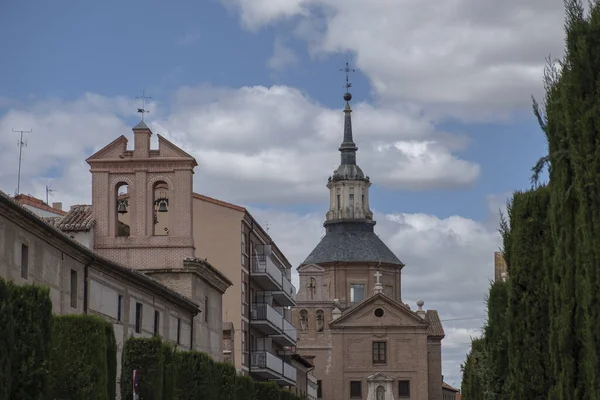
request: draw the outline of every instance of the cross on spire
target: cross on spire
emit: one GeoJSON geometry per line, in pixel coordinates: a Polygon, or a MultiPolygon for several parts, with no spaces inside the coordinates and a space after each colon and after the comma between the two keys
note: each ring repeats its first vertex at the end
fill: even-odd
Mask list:
{"type": "Polygon", "coordinates": [[[377,285],[381,284],[380,282],[380,278],[382,275],[379,271],[378,269],[377,271],[374,275],[376,279],[376,283],[377,285]]]}
{"type": "Polygon", "coordinates": [[[351,83],[349,81],[349,73],[351,72],[355,72],[355,69],[351,69],[350,70],[348,56],[345,64],[345,68],[339,70],[345,72],[345,79],[346,81],[344,87],[346,88],[346,92],[349,92],[349,88],[351,87],[351,83]]]}
{"type": "Polygon", "coordinates": [[[145,113],[149,113],[149,110],[146,110],[145,107],[145,103],[146,99],[150,99],[153,97],[147,96],[145,94],[145,88],[142,93],[142,96],[136,96],[137,99],[141,99],[142,101],[142,108],[138,108],[136,112],[141,113],[141,120],[144,121],[144,115],[145,113]]]}

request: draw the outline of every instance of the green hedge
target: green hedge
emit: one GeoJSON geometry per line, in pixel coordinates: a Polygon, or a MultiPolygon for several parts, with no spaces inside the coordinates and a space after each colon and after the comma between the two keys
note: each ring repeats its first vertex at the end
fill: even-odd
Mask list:
{"type": "Polygon", "coordinates": [[[281,389],[280,393],[279,400],[301,400],[301,397],[298,396],[290,391],[289,391],[285,389],[281,389]]]}
{"type": "Polygon", "coordinates": [[[234,366],[228,363],[223,363],[217,362],[215,365],[216,395],[216,399],[221,400],[236,400],[236,379],[237,373],[234,366]]]}
{"type": "Polygon", "coordinates": [[[273,382],[255,382],[255,389],[256,399],[265,400],[280,400],[280,390],[278,385],[273,382]]]}
{"type": "Polygon", "coordinates": [[[43,399],[47,389],[48,381],[48,366],[50,349],[52,314],[52,305],[49,295],[49,288],[31,285],[20,286],[9,283],[9,288],[13,310],[14,322],[14,351],[12,363],[12,379],[9,399],[17,400],[30,400],[43,399]]]}
{"type": "Polygon", "coordinates": [[[107,345],[106,322],[98,317],[87,315],[67,315],[54,317],[52,327],[52,339],[50,365],[51,399],[76,399],[105,400],[109,399],[108,390],[107,345]]]}
{"type": "Polygon", "coordinates": [[[125,344],[122,357],[121,384],[121,399],[127,399],[132,398],[133,394],[132,379],[133,381],[133,370],[140,370],[140,395],[143,400],[163,400],[164,352],[162,340],[157,337],[151,338],[130,338],[125,344]]]}
{"type": "Polygon", "coordinates": [[[216,396],[215,373],[214,361],[205,353],[194,351],[188,351],[184,352],[176,352],[176,399],[181,400],[218,400],[216,396]]]}
{"type": "Polygon", "coordinates": [[[163,354],[164,358],[163,371],[163,391],[162,398],[166,400],[174,399],[175,395],[175,362],[174,358],[175,354],[175,347],[167,343],[163,343],[163,354]]]}
{"type": "Polygon", "coordinates": [[[108,400],[115,400],[116,396],[117,364],[117,344],[112,323],[109,322],[105,322],[105,330],[107,350],[106,353],[107,366],[107,370],[108,400]]]}
{"type": "Polygon", "coordinates": [[[11,292],[7,283],[0,279],[0,368],[0,399],[6,399],[10,398],[10,387],[12,379],[11,372],[12,362],[15,348],[14,345],[14,322],[13,309],[11,299],[11,292]]]}
{"type": "Polygon", "coordinates": [[[254,382],[252,378],[248,376],[236,376],[236,400],[256,400],[255,391],[255,387],[254,382]]]}

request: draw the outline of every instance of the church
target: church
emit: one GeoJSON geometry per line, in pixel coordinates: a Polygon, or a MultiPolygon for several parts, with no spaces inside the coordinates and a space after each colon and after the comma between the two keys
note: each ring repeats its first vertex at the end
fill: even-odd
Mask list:
{"type": "Polygon", "coordinates": [[[418,300],[416,311],[402,301],[401,287],[403,264],[374,231],[375,222],[369,204],[370,179],[357,164],[356,155],[358,149],[353,139],[350,102],[353,96],[347,91],[343,97],[345,101],[343,142],[340,147],[341,163],[328,180],[327,186],[330,192],[330,204],[324,225],[327,232],[315,248],[298,268],[300,286],[292,318],[298,331],[297,352],[315,364],[314,373],[318,380],[318,399],[329,400],[363,399],[368,400],[442,400],[442,381],[441,342],[445,335],[437,310],[423,310],[424,301],[418,300]]]}

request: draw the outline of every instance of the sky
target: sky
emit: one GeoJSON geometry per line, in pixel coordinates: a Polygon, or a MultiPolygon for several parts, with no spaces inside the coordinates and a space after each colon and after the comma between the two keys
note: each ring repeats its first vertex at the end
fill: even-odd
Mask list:
{"type": "Polygon", "coordinates": [[[54,190],[49,201],[62,201],[65,206],[90,202],[91,178],[85,159],[122,134],[132,140],[131,128],[138,122],[142,91],[149,97],[145,119],[154,132],[162,135],[197,157],[194,191],[244,206],[263,224],[296,268],[324,235],[323,223],[328,206],[327,178],[339,164],[338,148],[343,132],[344,64],[350,60],[352,89],[353,127],[359,165],[372,180],[371,203],[377,222],[375,230],[403,262],[403,301],[413,305],[422,298],[426,309],[437,309],[444,323],[443,372],[447,383],[460,387],[460,365],[485,321],[485,298],[493,273],[493,253],[500,248],[498,215],[513,191],[530,188],[531,167],[548,149],[531,109],[531,95],[543,100],[542,76],[547,57],[562,57],[564,8],[561,0],[502,1],[482,0],[430,0],[427,7],[415,0],[250,0],[108,1],[70,0],[47,2],[5,0],[0,2],[0,45],[4,56],[0,68],[0,190],[13,195],[17,188],[19,130],[34,130],[24,135],[21,192],[45,199],[47,184],[54,190]]]}

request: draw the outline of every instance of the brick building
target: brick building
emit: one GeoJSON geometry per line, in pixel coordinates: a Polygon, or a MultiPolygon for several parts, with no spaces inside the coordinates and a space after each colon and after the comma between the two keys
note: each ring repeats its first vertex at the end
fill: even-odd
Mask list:
{"type": "Polygon", "coordinates": [[[401,278],[404,265],[374,232],[375,221],[369,207],[369,194],[370,180],[356,163],[356,146],[353,140],[350,103],[351,95],[347,92],[344,96],[346,103],[343,141],[340,147],[341,163],[327,183],[330,193],[330,206],[325,220],[326,235],[298,268],[299,276],[299,289],[292,319],[298,330],[298,352],[315,364],[314,373],[318,381],[318,398],[326,400],[364,399],[373,400],[409,399],[416,400],[442,400],[441,340],[445,337],[443,328],[436,310],[423,310],[423,302],[419,300],[417,312],[402,302],[401,278]]]}

